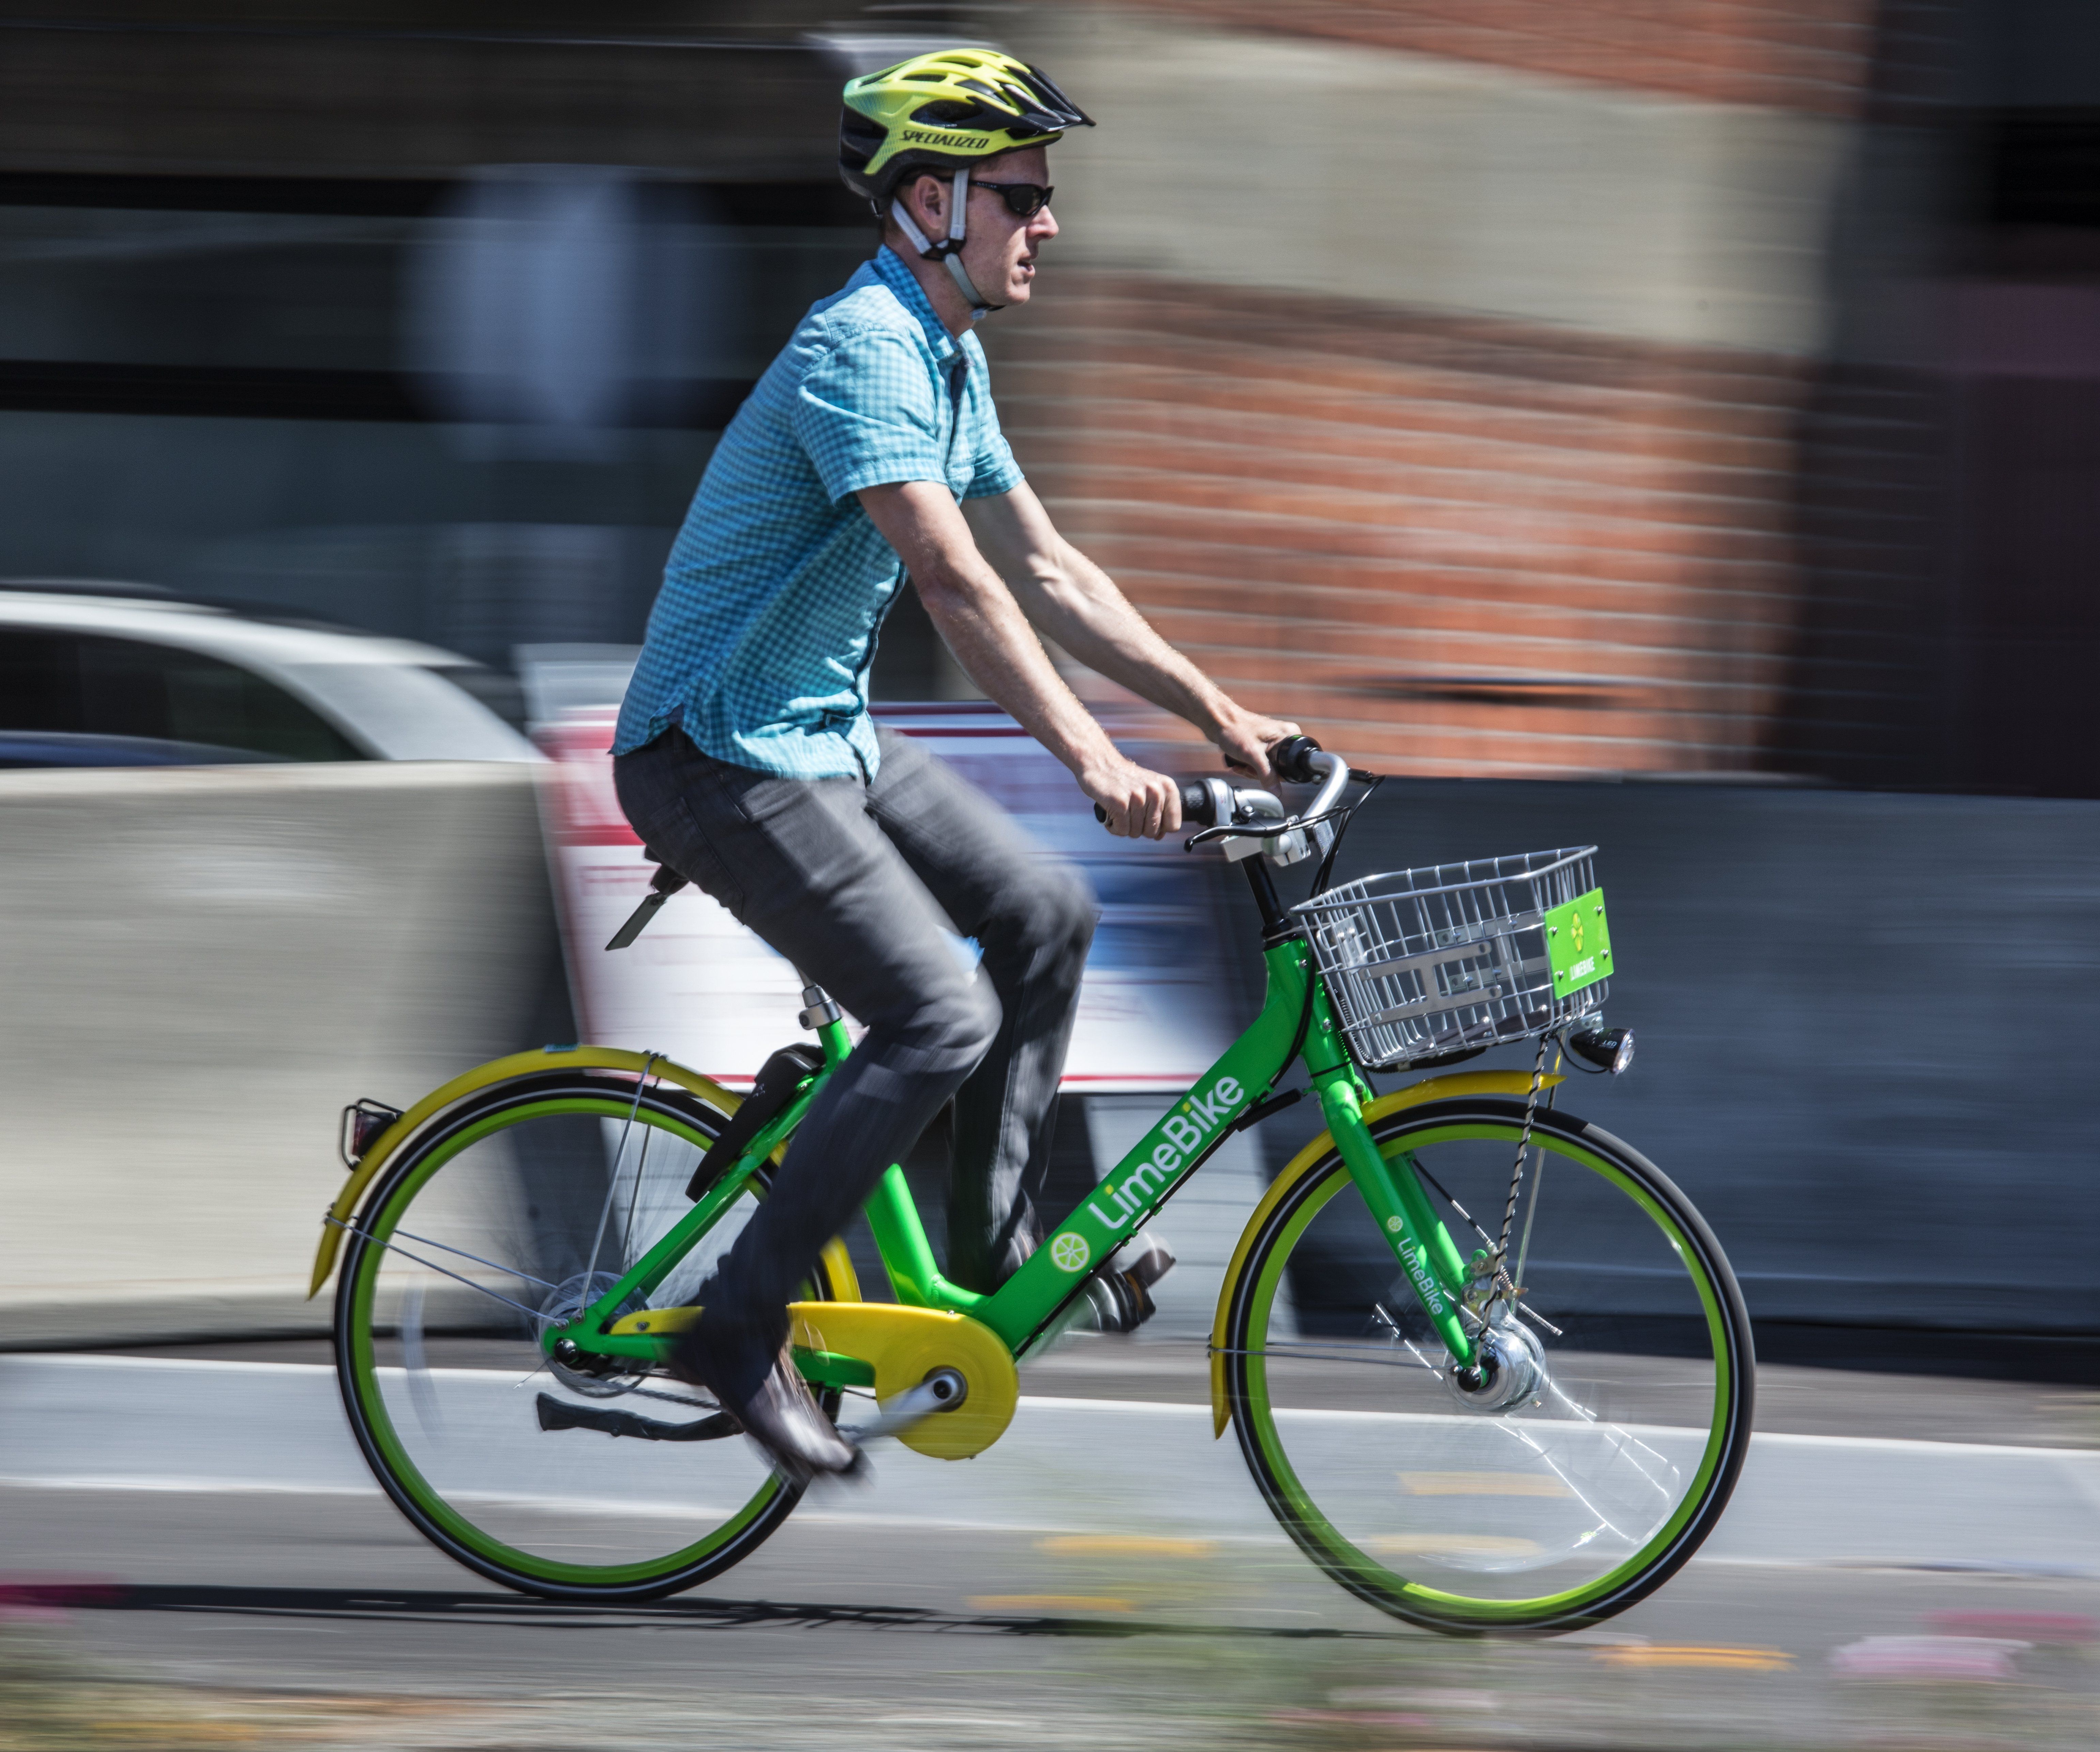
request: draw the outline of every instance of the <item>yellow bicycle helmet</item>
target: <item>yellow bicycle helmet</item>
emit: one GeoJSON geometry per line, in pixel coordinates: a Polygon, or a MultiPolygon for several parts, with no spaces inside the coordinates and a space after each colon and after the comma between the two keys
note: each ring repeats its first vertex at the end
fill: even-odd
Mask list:
{"type": "Polygon", "coordinates": [[[1047,76],[1015,57],[990,49],[963,47],[926,53],[847,82],[842,94],[840,169],[847,187],[869,200],[874,213],[894,218],[924,259],[943,261],[973,310],[997,309],[978,293],[961,263],[968,177],[973,164],[1007,152],[1052,143],[1071,127],[1095,125],[1047,76]],[[938,242],[929,241],[894,194],[905,176],[926,169],[954,176],[955,184],[949,236],[938,242]]]}

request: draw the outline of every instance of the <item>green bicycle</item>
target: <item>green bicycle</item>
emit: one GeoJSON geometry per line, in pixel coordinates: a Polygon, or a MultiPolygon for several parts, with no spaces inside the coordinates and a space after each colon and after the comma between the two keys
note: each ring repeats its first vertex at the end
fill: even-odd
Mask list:
{"type": "MultiPolygon", "coordinates": [[[[1395,1617],[1451,1633],[1567,1631],[1623,1609],[1659,1587],[1693,1554],[1723,1513],[1748,1450],[1754,1377],[1749,1319],[1723,1253],[1690,1202],[1643,1156],[1555,1105],[1563,1068],[1623,1069],[1631,1037],[1601,1026],[1612,949],[1591,847],[1327,883],[1349,784],[1377,782],[1307,740],[1278,754],[1279,774],[1320,790],[1295,815],[1272,793],[1213,779],[1185,788],[1185,812],[1243,869],[1258,906],[1268,987],[1254,1022],[995,1295],[972,1294],[942,1278],[902,1173],[893,1166],[865,1208],[895,1301],[864,1301],[844,1244],[832,1243],[792,1309],[796,1362],[835,1419],[854,1395],[876,1415],[861,1428],[940,1459],[981,1453],[1005,1431],[1018,1402],[1017,1364],[1064,1328],[1090,1282],[1229,1134],[1310,1095],[1327,1124],[1260,1199],[1224,1275],[1210,1349],[1215,1434],[1232,1424],[1257,1486],[1288,1536],[1341,1586],[1395,1617]],[[1449,1063],[1516,1040],[1538,1042],[1531,1072],[1447,1072],[1449,1063]],[[1324,854],[1312,900],[1286,908],[1271,872],[1324,854]],[[1382,1095],[1368,1077],[1396,1067],[1439,1073],[1382,1095]],[[1310,1088],[1282,1086],[1302,1060],[1310,1088]]],[[[348,1180],[324,1223],[313,1291],[340,1265],[334,1336],[342,1397],[358,1441],[383,1488],[425,1536],[479,1574],[527,1593],[576,1600],[640,1600],[692,1587],[748,1556],[792,1511],[801,1493],[756,1457],[731,1418],[664,1368],[699,1284],[756,1208],[803,1112],[851,1045],[836,1008],[812,988],[801,1019],[821,1041],[777,1054],[745,1098],[657,1055],[577,1045],[523,1053],[470,1071],[403,1113],[364,1102],[345,1112],[348,1180]]]]}

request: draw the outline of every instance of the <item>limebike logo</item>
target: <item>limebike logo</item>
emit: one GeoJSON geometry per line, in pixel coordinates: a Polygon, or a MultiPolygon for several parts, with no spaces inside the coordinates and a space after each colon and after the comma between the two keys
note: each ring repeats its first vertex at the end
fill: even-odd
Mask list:
{"type": "Polygon", "coordinates": [[[1084,1269],[1091,1259],[1090,1245],[1083,1236],[1068,1232],[1058,1235],[1052,1242],[1050,1251],[1052,1261],[1062,1270],[1068,1273],[1076,1273],[1084,1269]]]}
{"type": "Polygon", "coordinates": [[[1244,1091],[1234,1077],[1220,1076],[1207,1094],[1193,1094],[1181,1103],[1181,1112],[1169,1117],[1158,1129],[1163,1141],[1156,1143],[1148,1160],[1143,1161],[1116,1186],[1105,1185],[1086,1208],[1110,1230],[1118,1230],[1145,1210],[1152,1194],[1167,1182],[1223,1125],[1245,1099],[1244,1091]]]}
{"type": "Polygon", "coordinates": [[[1404,1218],[1396,1214],[1387,1217],[1384,1226],[1389,1233],[1399,1238],[1396,1248],[1407,1273],[1432,1318],[1441,1318],[1445,1311],[1445,1298],[1440,1287],[1427,1269],[1423,1253],[1405,1233],[1404,1218]]]}
{"type": "Polygon", "coordinates": [[[1399,1250],[1405,1269],[1418,1295],[1432,1318],[1441,1318],[1445,1312],[1445,1300],[1440,1287],[1427,1269],[1421,1252],[1412,1244],[1403,1241],[1399,1250]]]}

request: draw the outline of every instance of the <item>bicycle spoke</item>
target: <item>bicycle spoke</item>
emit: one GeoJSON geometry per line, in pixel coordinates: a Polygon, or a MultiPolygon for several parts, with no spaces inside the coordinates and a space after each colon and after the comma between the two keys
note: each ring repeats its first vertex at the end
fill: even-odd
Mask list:
{"type": "Polygon", "coordinates": [[[442,1409],[431,1388],[422,1327],[425,1285],[419,1279],[410,1284],[404,1293],[398,1324],[405,1369],[417,1415],[427,1433],[442,1436],[444,1423],[442,1409]]]}
{"type": "Polygon", "coordinates": [[[621,1267],[624,1271],[637,1257],[633,1247],[634,1226],[642,1200],[641,1195],[646,1170],[652,1128],[644,1128],[629,1197],[626,1220],[623,1233],[621,1267]]]}
{"type": "Polygon", "coordinates": [[[600,1212],[585,1278],[587,1283],[595,1279],[605,1233],[617,1194],[628,1140],[639,1112],[651,1067],[659,1055],[654,1052],[646,1054],[637,1078],[633,1100],[623,1128],[609,1174],[605,1200],[600,1212]]]}
{"type": "MultiPolygon", "coordinates": [[[[536,1321],[541,1318],[541,1311],[527,1306],[473,1280],[362,1230],[355,1229],[354,1226],[330,1218],[332,1222],[384,1249],[463,1284],[492,1299],[524,1314],[536,1321]]],[[[461,1253],[463,1250],[444,1247],[443,1251],[461,1253]]],[[[529,1280],[536,1283],[542,1281],[534,1279],[529,1280]]],[[[502,1270],[507,1269],[497,1266],[492,1269],[502,1270]]]]}
{"type": "MultiPolygon", "coordinates": [[[[433,1129],[395,1165],[355,1226],[342,1304],[346,1400],[381,1481],[420,1529],[443,1550],[506,1585],[583,1598],[635,1597],[698,1581],[746,1555],[781,1524],[798,1497],[745,1442],[667,1446],[660,1439],[606,1440],[604,1426],[560,1409],[611,1400],[637,1421],[621,1433],[718,1412],[707,1394],[668,1377],[646,1359],[543,1353],[545,1327],[611,1293],[628,1261],[662,1251],[673,1274],[696,1271],[735,1241],[766,1190],[763,1174],[744,1191],[693,1212],[681,1194],[719,1127],[720,1115],[666,1078],[644,1076],[620,1087],[585,1071],[564,1085],[540,1076],[445,1129],[433,1129]],[[666,1244],[682,1228],[694,1228],[682,1252],[666,1244]]],[[[822,1270],[809,1288],[818,1300],[832,1292],[822,1270]]],[[[657,1298],[622,1297],[621,1314],[657,1298]]]]}
{"type": "Polygon", "coordinates": [[[1339,1348],[1330,1349],[1274,1342],[1265,1347],[1243,1349],[1211,1346],[1209,1354],[1238,1356],[1285,1356],[1359,1363],[1370,1367],[1405,1367],[1394,1358],[1359,1354],[1339,1348]]]}
{"type": "Polygon", "coordinates": [[[432,1239],[398,1229],[394,1232],[417,1244],[433,1247],[485,1266],[550,1291],[556,1289],[558,1286],[515,1267],[509,1266],[432,1239]]]}

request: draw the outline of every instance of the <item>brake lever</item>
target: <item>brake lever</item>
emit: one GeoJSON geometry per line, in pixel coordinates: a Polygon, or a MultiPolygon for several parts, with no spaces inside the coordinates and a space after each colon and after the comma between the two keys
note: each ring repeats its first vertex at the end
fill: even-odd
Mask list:
{"type": "Polygon", "coordinates": [[[1273,839],[1352,813],[1356,804],[1338,804],[1310,817],[1284,818],[1260,827],[1251,825],[1218,825],[1202,830],[1185,842],[1185,851],[1192,851],[1200,845],[1229,838],[1273,839]]]}

